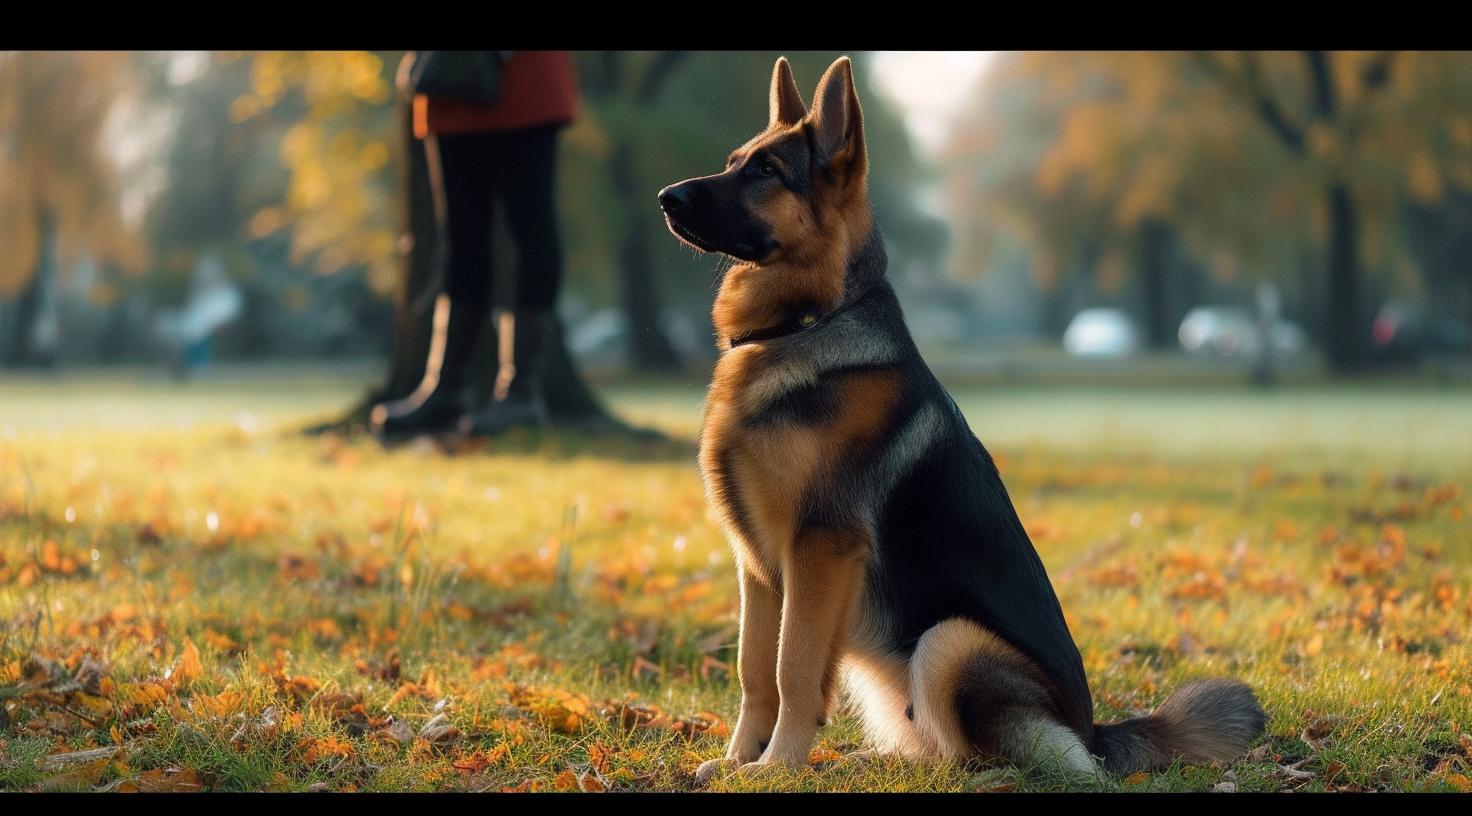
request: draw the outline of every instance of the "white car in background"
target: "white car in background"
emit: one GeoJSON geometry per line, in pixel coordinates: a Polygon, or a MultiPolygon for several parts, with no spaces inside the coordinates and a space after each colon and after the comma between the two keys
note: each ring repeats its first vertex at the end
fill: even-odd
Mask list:
{"type": "MultiPolygon", "coordinates": [[[[1254,359],[1260,354],[1262,337],[1256,316],[1246,309],[1234,307],[1198,307],[1191,310],[1182,321],[1178,334],[1181,347],[1189,353],[1237,359],[1254,359]]],[[[1273,354],[1281,356],[1289,356],[1301,353],[1307,348],[1307,337],[1303,329],[1295,324],[1278,318],[1271,326],[1270,333],[1273,354]]]]}
{"type": "Polygon", "coordinates": [[[1063,335],[1063,344],[1066,351],[1075,356],[1102,358],[1120,358],[1135,354],[1140,348],[1139,334],[1133,322],[1122,310],[1114,308],[1089,308],[1078,313],[1070,322],[1063,335]]]}

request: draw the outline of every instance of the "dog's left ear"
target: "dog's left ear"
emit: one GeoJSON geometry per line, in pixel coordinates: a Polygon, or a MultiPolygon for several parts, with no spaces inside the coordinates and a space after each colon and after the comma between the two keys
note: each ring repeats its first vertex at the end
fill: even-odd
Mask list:
{"type": "Polygon", "coordinates": [[[794,78],[790,65],[785,57],[779,57],[775,64],[771,82],[769,97],[769,127],[775,125],[793,125],[800,121],[807,112],[794,78]]]}
{"type": "Polygon", "coordinates": [[[852,62],[847,56],[837,59],[824,74],[815,93],[813,108],[808,118],[814,132],[814,142],[822,165],[837,173],[845,173],[850,180],[862,178],[866,170],[866,151],[863,132],[862,113],[854,84],[852,62]]]}

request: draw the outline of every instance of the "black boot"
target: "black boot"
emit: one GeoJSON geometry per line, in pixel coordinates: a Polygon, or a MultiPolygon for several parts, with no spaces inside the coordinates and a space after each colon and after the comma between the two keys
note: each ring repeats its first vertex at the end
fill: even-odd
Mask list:
{"type": "Polygon", "coordinates": [[[453,430],[464,413],[462,398],[470,362],[473,358],[480,330],[487,310],[483,305],[452,302],[446,298],[448,313],[443,334],[436,332],[432,339],[424,378],[417,389],[407,397],[375,406],[370,415],[374,431],[387,440],[424,434],[434,434],[453,430]]]}
{"type": "Polygon", "coordinates": [[[461,422],[461,430],[475,436],[493,436],[515,427],[546,427],[550,421],[543,386],[546,338],[552,316],[549,312],[522,311],[514,315],[513,341],[510,355],[499,355],[502,361],[491,402],[461,422]]]}

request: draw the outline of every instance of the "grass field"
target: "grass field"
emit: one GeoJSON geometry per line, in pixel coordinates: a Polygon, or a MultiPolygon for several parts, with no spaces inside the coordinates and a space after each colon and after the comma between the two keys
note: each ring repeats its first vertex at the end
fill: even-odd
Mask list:
{"type": "MultiPolygon", "coordinates": [[[[372,440],[299,437],[291,428],[347,404],[362,388],[352,375],[302,371],[183,386],[120,376],[0,381],[0,790],[690,790],[694,766],[720,754],[738,704],[732,555],[708,516],[691,447],[562,438],[516,438],[452,456],[423,445],[383,451],[372,440]]],[[[1107,790],[1472,790],[1472,392],[1385,386],[1313,387],[1258,395],[1216,386],[1191,389],[972,384],[954,392],[1000,469],[1052,578],[1085,661],[1100,721],[1147,711],[1187,678],[1238,676],[1255,687],[1271,717],[1267,739],[1233,767],[1186,767],[1099,782],[1107,790]]],[[[715,780],[710,790],[1023,791],[1066,787],[1043,768],[841,762],[861,742],[855,719],[844,712],[819,735],[811,768],[795,774],[715,780]]],[[[623,415],[693,436],[702,391],[693,385],[613,386],[609,397],[623,415]]]]}

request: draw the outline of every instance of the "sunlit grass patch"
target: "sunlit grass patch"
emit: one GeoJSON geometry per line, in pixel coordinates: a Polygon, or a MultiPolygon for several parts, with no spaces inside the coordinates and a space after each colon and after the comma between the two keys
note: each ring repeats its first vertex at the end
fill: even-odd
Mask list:
{"type": "MultiPolygon", "coordinates": [[[[515,438],[454,456],[416,444],[384,452],[369,439],[301,438],[276,427],[212,421],[190,428],[24,430],[0,439],[0,787],[9,790],[689,790],[699,762],[719,756],[740,699],[735,677],[736,591],[730,552],[709,516],[689,447],[635,447],[569,436],[515,438]]],[[[1404,465],[1366,449],[1360,463],[1291,447],[1196,455],[988,437],[985,395],[962,395],[1052,576],[1089,674],[1098,720],[1144,713],[1191,677],[1236,676],[1254,686],[1270,716],[1269,736],[1233,767],[1187,766],[1084,785],[1042,769],[841,759],[863,745],[856,718],[841,711],[816,742],[808,770],[713,780],[710,790],[1463,790],[1472,766],[1472,475],[1458,448],[1404,465]]]]}

